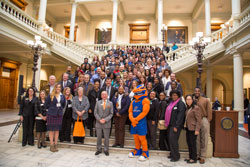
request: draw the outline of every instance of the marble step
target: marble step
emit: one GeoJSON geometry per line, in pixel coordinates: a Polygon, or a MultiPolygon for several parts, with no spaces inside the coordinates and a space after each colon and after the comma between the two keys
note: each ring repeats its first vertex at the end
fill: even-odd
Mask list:
{"type": "MultiPolygon", "coordinates": [[[[59,142],[58,144],[59,150],[60,152],[60,148],[65,148],[81,150],[93,151],[93,155],[96,150],[96,144],[78,144],[59,142]]],[[[109,147],[109,151],[111,154],[114,153],[120,153],[127,154],[135,147],[129,147],[119,148],[109,147]]],[[[149,150],[149,154],[152,155],[158,156],[162,156],[166,157],[170,155],[170,153],[169,151],[155,150],[149,150]]],[[[188,152],[184,150],[180,150],[180,154],[182,158],[188,158],[188,152]]],[[[49,142],[46,142],[47,145],[49,145],[49,142]]],[[[37,142],[36,140],[35,143],[37,142]]]]}

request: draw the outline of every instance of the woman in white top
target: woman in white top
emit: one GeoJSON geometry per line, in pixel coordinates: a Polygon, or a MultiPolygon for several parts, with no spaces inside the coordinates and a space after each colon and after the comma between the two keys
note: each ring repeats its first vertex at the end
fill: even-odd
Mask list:
{"type": "Polygon", "coordinates": [[[171,81],[170,78],[171,71],[169,69],[165,69],[164,72],[162,79],[162,82],[164,86],[164,90],[166,86],[169,81],[171,81]]]}

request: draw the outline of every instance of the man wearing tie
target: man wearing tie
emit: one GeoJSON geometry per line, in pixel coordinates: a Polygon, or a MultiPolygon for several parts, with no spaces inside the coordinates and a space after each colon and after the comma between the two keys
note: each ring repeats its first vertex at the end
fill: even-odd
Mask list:
{"type": "Polygon", "coordinates": [[[100,89],[102,89],[105,85],[105,83],[106,75],[104,71],[102,71],[100,75],[100,89]]]}
{"type": "Polygon", "coordinates": [[[102,151],[102,135],[104,135],[104,152],[106,156],[109,156],[109,139],[111,124],[111,119],[113,116],[113,105],[111,101],[109,101],[107,97],[108,97],[107,91],[103,91],[102,90],[101,95],[102,100],[99,100],[96,104],[94,112],[94,115],[96,119],[96,124],[97,142],[97,151],[95,154],[95,155],[99,155],[102,151]]]}
{"type": "MultiPolygon", "coordinates": [[[[102,91],[106,91],[107,93],[107,97],[108,95],[107,99],[111,101],[117,91],[117,89],[111,86],[111,82],[112,82],[111,78],[106,78],[105,84],[107,84],[101,89],[100,94],[102,91]]],[[[100,95],[99,97],[101,97],[100,95]]]]}
{"type": "Polygon", "coordinates": [[[68,73],[64,73],[63,76],[63,80],[60,82],[61,86],[61,92],[63,92],[64,88],[69,87],[71,89],[71,93],[73,93],[73,85],[72,81],[67,78],[69,77],[68,73]]]}

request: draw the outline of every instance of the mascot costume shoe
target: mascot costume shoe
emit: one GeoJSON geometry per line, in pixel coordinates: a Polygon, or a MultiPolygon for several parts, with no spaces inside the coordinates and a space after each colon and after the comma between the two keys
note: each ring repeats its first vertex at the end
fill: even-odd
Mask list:
{"type": "Polygon", "coordinates": [[[147,122],[146,117],[150,109],[150,102],[148,98],[147,97],[147,91],[144,86],[140,85],[133,90],[135,99],[131,104],[129,108],[129,118],[131,122],[131,134],[133,135],[135,143],[135,149],[134,149],[129,153],[129,157],[131,158],[135,157],[139,157],[138,161],[145,161],[147,160],[149,156],[147,142],[146,138],[147,130],[147,122]]]}

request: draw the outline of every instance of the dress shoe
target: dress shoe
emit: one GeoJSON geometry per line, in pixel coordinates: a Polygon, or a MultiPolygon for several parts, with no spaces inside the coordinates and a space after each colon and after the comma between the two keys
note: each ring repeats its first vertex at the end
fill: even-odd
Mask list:
{"type": "Polygon", "coordinates": [[[186,162],[190,164],[197,163],[197,161],[195,160],[190,159],[186,162]]]}
{"type": "Polygon", "coordinates": [[[180,159],[173,159],[169,160],[172,162],[176,162],[180,159]]]}
{"type": "Polygon", "coordinates": [[[120,145],[120,148],[124,148],[124,145],[120,145]]]}
{"type": "Polygon", "coordinates": [[[170,155],[166,158],[171,159],[172,157],[170,155]]]}
{"type": "Polygon", "coordinates": [[[26,143],[22,143],[22,147],[25,147],[27,144],[26,143]]]}
{"type": "Polygon", "coordinates": [[[93,137],[93,130],[90,130],[90,136],[93,137]]]}
{"type": "Polygon", "coordinates": [[[29,144],[27,145],[34,146],[34,143],[27,143],[29,144]]]}
{"type": "Polygon", "coordinates": [[[37,146],[39,150],[40,148],[41,150],[41,143],[39,142],[37,146]]]}
{"type": "Polygon", "coordinates": [[[191,159],[184,159],[185,162],[186,160],[186,162],[190,160],[191,159]]]}
{"type": "Polygon", "coordinates": [[[113,144],[112,147],[118,147],[120,145],[118,144],[113,144]]]}
{"type": "Polygon", "coordinates": [[[108,156],[109,156],[109,152],[108,151],[104,151],[105,155],[108,156]]]}
{"type": "Polygon", "coordinates": [[[45,148],[47,147],[44,141],[43,143],[42,141],[41,145],[44,149],[45,148]]]}
{"type": "Polygon", "coordinates": [[[97,155],[102,154],[100,153],[102,152],[98,151],[94,154],[97,155]]]}
{"type": "Polygon", "coordinates": [[[205,159],[200,158],[200,161],[199,159],[200,164],[204,164],[205,163],[205,159]]]}

